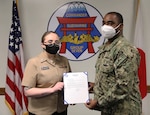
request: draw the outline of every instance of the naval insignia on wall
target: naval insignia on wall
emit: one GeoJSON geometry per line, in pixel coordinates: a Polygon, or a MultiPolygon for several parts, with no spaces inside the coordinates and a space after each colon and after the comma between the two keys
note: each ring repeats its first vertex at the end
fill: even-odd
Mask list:
{"type": "Polygon", "coordinates": [[[100,29],[102,25],[102,16],[101,14],[96,8],[89,4],[82,2],[77,1],[75,2],[70,2],[63,5],[56,10],[50,18],[48,24],[47,30],[50,31],[50,30],[54,31],[59,35],[61,42],[61,46],[59,52],[62,55],[66,57],[70,60],[75,61],[80,61],[88,59],[95,55],[98,51],[98,47],[103,44],[104,40],[105,39],[101,37],[101,34],[100,29]]]}

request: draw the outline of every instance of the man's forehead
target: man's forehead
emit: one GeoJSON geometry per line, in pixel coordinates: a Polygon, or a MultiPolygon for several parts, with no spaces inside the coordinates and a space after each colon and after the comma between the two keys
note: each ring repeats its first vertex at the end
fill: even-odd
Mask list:
{"type": "Polygon", "coordinates": [[[107,14],[104,18],[104,19],[111,20],[116,20],[117,18],[118,17],[114,14],[107,14]]]}
{"type": "Polygon", "coordinates": [[[113,14],[108,14],[103,18],[103,22],[106,23],[114,23],[118,21],[117,18],[117,16],[113,14]]]}

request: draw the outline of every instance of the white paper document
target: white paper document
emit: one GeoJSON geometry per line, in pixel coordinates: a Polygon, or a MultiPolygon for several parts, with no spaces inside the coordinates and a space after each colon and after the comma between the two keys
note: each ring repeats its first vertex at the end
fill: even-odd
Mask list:
{"type": "Polygon", "coordinates": [[[65,73],[63,74],[64,88],[64,104],[72,104],[81,103],[85,103],[89,101],[88,83],[88,76],[87,72],[74,72],[70,73],[65,73]]]}

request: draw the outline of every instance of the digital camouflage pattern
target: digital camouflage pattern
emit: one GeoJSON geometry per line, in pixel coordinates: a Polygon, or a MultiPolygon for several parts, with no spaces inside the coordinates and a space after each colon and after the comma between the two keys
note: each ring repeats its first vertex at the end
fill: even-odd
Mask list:
{"type": "Polygon", "coordinates": [[[123,37],[120,37],[116,39],[109,45],[104,44],[104,45],[100,47],[100,50],[96,65],[95,64],[96,70],[96,74],[94,90],[94,97],[97,101],[98,99],[98,104],[96,108],[102,112],[102,115],[141,115],[141,98],[139,89],[138,68],[140,60],[140,56],[137,49],[133,46],[123,37]]]}

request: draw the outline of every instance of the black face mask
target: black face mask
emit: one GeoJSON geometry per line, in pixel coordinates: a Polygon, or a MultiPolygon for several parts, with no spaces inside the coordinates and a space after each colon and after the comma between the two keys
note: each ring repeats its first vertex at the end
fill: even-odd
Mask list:
{"type": "Polygon", "coordinates": [[[49,53],[52,54],[56,54],[58,52],[59,48],[59,46],[54,44],[49,44],[51,45],[46,45],[45,44],[46,48],[45,50],[49,53]]]}

